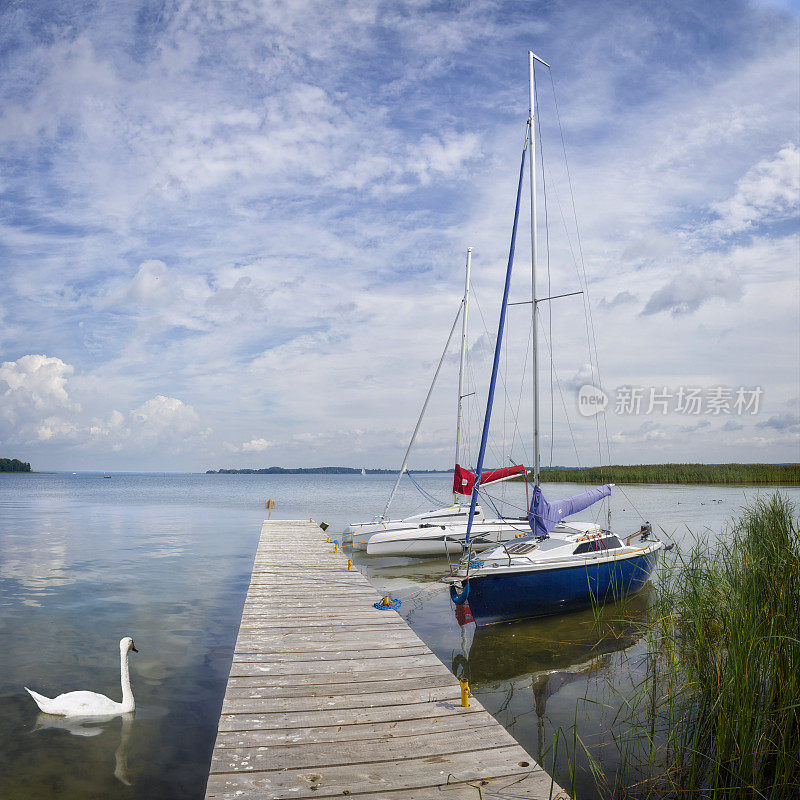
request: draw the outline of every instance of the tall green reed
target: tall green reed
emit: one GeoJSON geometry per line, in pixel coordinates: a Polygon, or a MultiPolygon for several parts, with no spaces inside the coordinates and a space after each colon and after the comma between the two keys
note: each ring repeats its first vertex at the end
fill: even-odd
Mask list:
{"type": "Polygon", "coordinates": [[[800,534],[793,506],[778,493],[766,499],[757,499],[731,527],[729,536],[710,548],[706,540],[700,540],[663,569],[656,589],[655,622],[649,634],[649,649],[660,656],[653,663],[653,682],[667,690],[661,702],[667,757],[663,785],[673,790],[706,790],[714,798],[744,797],[747,793],[764,798],[797,797],[800,792],[800,534]]]}
{"type": "MultiPolygon", "coordinates": [[[[608,797],[641,798],[705,797],[719,800],[750,797],[778,800],[800,797],[800,530],[793,505],[778,493],[755,501],[712,546],[704,536],[660,564],[652,597],[651,618],[644,637],[644,654],[631,669],[632,679],[627,691],[617,690],[619,713],[611,731],[621,764],[610,774],[596,771],[597,794],[608,797]]],[[[586,750],[591,764],[596,759],[586,750]]]]}

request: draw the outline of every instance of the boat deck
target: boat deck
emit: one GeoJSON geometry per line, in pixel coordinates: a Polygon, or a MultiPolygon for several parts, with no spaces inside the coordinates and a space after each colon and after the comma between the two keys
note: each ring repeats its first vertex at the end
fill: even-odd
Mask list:
{"type": "Polygon", "coordinates": [[[351,796],[364,800],[375,797],[420,800],[435,798],[567,798],[535,761],[474,698],[462,708],[459,682],[395,611],[377,611],[372,605],[381,597],[361,573],[347,568],[347,556],[333,551],[321,529],[311,521],[264,521],[218,727],[205,798],[314,798],[351,796]]]}

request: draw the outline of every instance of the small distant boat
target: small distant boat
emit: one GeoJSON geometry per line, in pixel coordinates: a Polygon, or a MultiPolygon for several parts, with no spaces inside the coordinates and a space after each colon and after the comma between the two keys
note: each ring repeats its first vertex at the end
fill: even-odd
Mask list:
{"type": "Polygon", "coordinates": [[[103,474],[103,478],[108,479],[112,478],[111,477],[109,474],[105,474],[104,476],[103,474]]]}
{"type": "Polygon", "coordinates": [[[651,524],[645,523],[638,532],[622,538],[610,531],[610,511],[606,530],[596,523],[564,522],[566,518],[587,508],[611,495],[612,483],[554,502],[547,502],[540,487],[539,404],[537,357],[538,329],[538,304],[555,298],[539,298],[536,292],[537,246],[536,229],[535,87],[534,59],[550,69],[545,62],[529,51],[529,115],[520,171],[513,227],[491,377],[465,540],[470,544],[486,449],[508,305],[526,153],[530,155],[532,274],[532,326],[534,422],[533,431],[534,447],[533,494],[528,510],[530,534],[483,552],[474,560],[470,546],[456,570],[442,580],[450,584],[450,597],[458,606],[468,601],[472,617],[478,626],[560,613],[602,603],[639,590],[650,577],[663,542],[653,538],[651,524]]]}
{"type": "Polygon", "coordinates": [[[362,468],[361,470],[361,474],[362,476],[366,476],[366,472],[365,468],[362,468]]]}

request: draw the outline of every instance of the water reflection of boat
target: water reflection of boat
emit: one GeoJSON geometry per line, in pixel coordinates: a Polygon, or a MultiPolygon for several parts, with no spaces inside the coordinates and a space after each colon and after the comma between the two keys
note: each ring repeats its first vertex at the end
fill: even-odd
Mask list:
{"type": "Polygon", "coordinates": [[[643,635],[649,601],[649,586],[644,591],[625,601],[624,609],[608,607],[616,619],[614,623],[598,621],[591,611],[573,614],[568,617],[550,618],[520,622],[512,626],[477,627],[469,624],[470,613],[468,604],[456,606],[456,617],[466,633],[461,650],[453,656],[453,671],[460,678],[465,678],[494,716],[501,716],[511,724],[532,710],[536,713],[538,756],[542,760],[545,752],[545,718],[548,700],[570,684],[578,683],[612,668],[615,656],[635,647],[643,635]],[[623,623],[618,619],[622,610],[623,623]],[[467,633],[472,632],[471,642],[467,633]]]}
{"type": "Polygon", "coordinates": [[[469,605],[456,606],[455,615],[460,624],[469,626],[472,636],[465,638],[462,651],[453,657],[453,670],[461,677],[465,677],[475,686],[486,685],[515,680],[523,676],[561,671],[585,671],[582,666],[600,656],[626,650],[640,639],[647,619],[649,599],[648,588],[615,606],[609,606],[605,609],[610,620],[613,615],[614,622],[603,622],[604,616],[597,618],[591,610],[554,618],[545,618],[520,622],[512,626],[471,626],[469,605]]]}

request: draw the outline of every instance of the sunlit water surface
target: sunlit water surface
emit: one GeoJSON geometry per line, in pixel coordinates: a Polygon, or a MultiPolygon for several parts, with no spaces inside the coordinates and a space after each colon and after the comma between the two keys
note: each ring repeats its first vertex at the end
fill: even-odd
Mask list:
{"type": "MultiPolygon", "coordinates": [[[[315,476],[115,474],[59,474],[0,475],[0,798],[27,800],[89,798],[202,798],[237,630],[267,497],[277,501],[273,518],[310,518],[331,523],[331,532],[341,532],[349,520],[368,520],[383,507],[393,481],[391,476],[315,476]],[[77,724],[39,714],[24,685],[50,696],[76,689],[89,689],[120,698],[117,640],[132,635],[140,652],[131,656],[131,674],[136,703],[136,716],[97,724],[77,724]]],[[[457,616],[440,578],[447,562],[353,556],[355,561],[377,588],[403,600],[402,614],[447,666],[469,677],[473,693],[524,746],[550,768],[556,741],[560,756],[572,747],[572,726],[613,774],[616,755],[607,735],[626,688],[629,668],[641,646],[635,622],[646,615],[647,591],[623,611],[632,624],[611,627],[600,637],[591,612],[479,630],[457,616]]],[[[717,533],[758,489],[726,487],[636,486],[615,493],[614,528],[635,530],[643,516],[680,543],[687,540],[688,531],[717,533]]],[[[408,484],[399,491],[392,511],[410,515],[428,506],[408,484]]],[[[418,478],[429,492],[446,500],[449,476],[439,475],[418,478]]],[[[584,758],[577,765],[576,786],[580,796],[591,796],[591,778],[584,758]]],[[[546,492],[553,499],[581,490],[572,485],[548,485],[546,492]]],[[[560,757],[554,776],[563,786],[570,782],[568,764],[560,757]]],[[[506,483],[499,491],[516,504],[523,488],[506,483]]],[[[781,490],[798,503],[800,489],[781,490]]]]}

